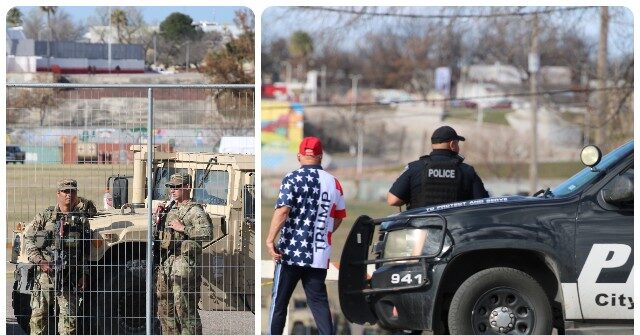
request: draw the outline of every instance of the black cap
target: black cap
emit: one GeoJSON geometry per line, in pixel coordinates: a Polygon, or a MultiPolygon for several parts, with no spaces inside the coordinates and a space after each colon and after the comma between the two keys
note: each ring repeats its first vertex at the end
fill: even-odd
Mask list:
{"type": "Polygon", "coordinates": [[[465,137],[459,136],[453,128],[449,126],[443,126],[436,129],[433,133],[431,139],[432,144],[442,143],[449,142],[454,140],[465,141],[465,137]]]}

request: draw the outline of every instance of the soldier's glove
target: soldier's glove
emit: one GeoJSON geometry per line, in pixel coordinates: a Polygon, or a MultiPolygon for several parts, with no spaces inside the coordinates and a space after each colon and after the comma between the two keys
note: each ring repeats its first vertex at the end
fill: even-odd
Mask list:
{"type": "Polygon", "coordinates": [[[49,263],[45,260],[41,260],[38,264],[38,265],[43,272],[48,273],[53,272],[53,270],[49,263]]]}

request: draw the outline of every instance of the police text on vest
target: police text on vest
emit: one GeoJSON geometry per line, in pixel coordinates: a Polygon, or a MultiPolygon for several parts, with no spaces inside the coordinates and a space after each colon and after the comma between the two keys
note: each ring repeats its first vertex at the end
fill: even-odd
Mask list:
{"type": "Polygon", "coordinates": [[[455,169],[428,169],[428,177],[442,178],[446,178],[455,179],[455,169]]]}

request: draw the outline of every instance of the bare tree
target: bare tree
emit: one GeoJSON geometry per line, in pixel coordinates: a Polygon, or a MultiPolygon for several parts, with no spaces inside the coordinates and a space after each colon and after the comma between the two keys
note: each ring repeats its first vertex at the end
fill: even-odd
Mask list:
{"type": "Polygon", "coordinates": [[[23,19],[23,29],[26,37],[32,39],[60,41],[73,41],[81,38],[85,28],[80,24],[74,23],[68,13],[58,8],[53,15],[51,12],[45,12],[38,8],[32,8],[29,12],[23,19]],[[49,14],[49,20],[47,21],[45,14],[49,14]]]}
{"type": "Polygon", "coordinates": [[[12,110],[11,119],[18,120],[24,116],[22,114],[24,109],[38,112],[40,126],[44,126],[46,117],[51,108],[56,108],[60,103],[56,96],[54,89],[23,89],[13,98],[7,97],[8,101],[8,109],[12,110]]]}

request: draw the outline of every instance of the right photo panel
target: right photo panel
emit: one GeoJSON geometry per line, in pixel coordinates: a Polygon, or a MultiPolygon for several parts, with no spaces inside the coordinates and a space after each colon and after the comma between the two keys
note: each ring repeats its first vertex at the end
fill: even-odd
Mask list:
{"type": "Polygon", "coordinates": [[[607,333],[633,334],[634,159],[634,23],[632,11],[624,7],[271,7],[262,12],[261,111],[261,328],[262,334],[311,334],[548,335],[607,333]]]}

